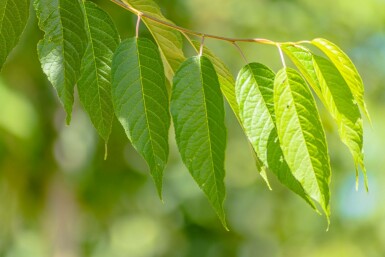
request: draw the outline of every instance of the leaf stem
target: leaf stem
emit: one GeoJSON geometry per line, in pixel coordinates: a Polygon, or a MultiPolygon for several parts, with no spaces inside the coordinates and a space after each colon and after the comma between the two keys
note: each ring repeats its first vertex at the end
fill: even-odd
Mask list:
{"type": "Polygon", "coordinates": [[[139,31],[141,19],[141,14],[138,14],[137,16],[136,31],[136,38],[140,37],[139,36],[139,31]]]}
{"type": "Polygon", "coordinates": [[[282,52],[281,45],[278,43],[276,43],[276,45],[278,49],[282,63],[285,69],[287,67],[286,64],[284,57],[283,50],[282,52]]]}
{"type": "Polygon", "coordinates": [[[200,48],[199,53],[199,57],[201,57],[203,53],[204,45],[205,36],[203,33],[201,40],[200,48]]]}
{"type": "Polygon", "coordinates": [[[248,61],[244,53],[240,47],[236,42],[231,43],[234,45],[242,57],[247,64],[248,62],[248,61]]]}

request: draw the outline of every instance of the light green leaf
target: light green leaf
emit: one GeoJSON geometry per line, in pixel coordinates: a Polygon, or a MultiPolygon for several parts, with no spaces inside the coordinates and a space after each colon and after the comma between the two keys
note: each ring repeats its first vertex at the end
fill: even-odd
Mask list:
{"type": "Polygon", "coordinates": [[[360,167],[364,174],[366,187],[368,187],[366,172],[364,165],[364,159],[362,151],[363,145],[363,127],[361,115],[358,107],[355,103],[354,98],[349,87],[335,66],[331,62],[324,58],[314,55],[313,60],[319,82],[320,80],[321,90],[328,110],[336,122],[338,126],[339,135],[342,141],[349,149],[353,157],[356,166],[357,180],[358,182],[358,167],[360,167]]]}
{"type": "Polygon", "coordinates": [[[38,47],[38,53],[43,71],[47,76],[49,80],[55,88],[62,103],[67,113],[67,124],[71,119],[72,107],[74,99],[74,87],[79,77],[81,62],[85,48],[85,42],[87,41],[84,23],[84,17],[81,5],[80,0],[35,0],[34,4],[39,22],[39,28],[45,32],[44,39],[39,42],[38,47]]]}
{"type": "Polygon", "coordinates": [[[238,76],[235,89],[236,95],[240,110],[240,118],[245,132],[255,151],[264,165],[270,169],[278,178],[280,182],[307,201],[315,210],[316,208],[311,198],[305,192],[302,186],[292,174],[284,158],[279,142],[275,125],[274,100],[274,83],[275,73],[262,64],[256,63],[250,63],[241,70],[238,76]]]}
{"type": "Polygon", "coordinates": [[[111,72],[112,56],[120,41],[118,33],[113,22],[108,14],[93,3],[86,1],[84,5],[86,31],[88,39],[88,44],[82,62],[81,69],[81,73],[78,84],[79,98],[90,117],[92,122],[102,138],[107,142],[110,134],[114,115],[111,92],[111,72]]]}
{"type": "Polygon", "coordinates": [[[29,0],[0,0],[0,72],[7,57],[11,51],[17,44],[22,33],[26,25],[28,19],[29,11],[29,0]]]}
{"type": "Polygon", "coordinates": [[[358,105],[370,121],[370,117],[364,101],[364,89],[363,82],[356,68],[353,63],[347,55],[337,46],[331,42],[325,39],[318,38],[311,41],[312,44],[316,46],[326,54],[330,59],[339,71],[349,87],[358,105]]]}
{"type": "Polygon", "coordinates": [[[314,99],[306,83],[297,71],[289,68],[284,68],[278,72],[274,82],[274,104],[278,136],[284,157],[293,175],[302,185],[306,193],[310,195],[313,199],[319,202],[328,218],[330,213],[329,199],[330,197],[329,186],[331,174],[330,163],[325,135],[314,99]]]}
{"type": "Polygon", "coordinates": [[[150,40],[143,38],[132,38],[122,42],[117,49],[113,57],[112,70],[112,95],[115,113],[135,149],[140,153],[147,162],[150,168],[151,174],[157,187],[160,198],[161,197],[163,172],[167,162],[169,152],[168,139],[168,135],[170,124],[169,103],[169,99],[165,82],[164,70],[159,51],[155,44],[150,40]]]}
{"type": "Polygon", "coordinates": [[[307,81],[319,98],[323,101],[320,87],[318,79],[315,70],[312,57],[313,55],[310,50],[302,46],[296,45],[297,46],[287,45],[281,45],[282,49],[289,57],[307,81]]]}
{"type": "Polygon", "coordinates": [[[174,78],[173,89],[171,100],[171,112],[175,127],[176,141],[184,163],[197,183],[207,196],[211,204],[225,227],[226,223],[223,207],[225,196],[225,189],[224,180],[225,172],[224,165],[226,142],[226,130],[224,120],[224,104],[217,75],[215,69],[210,61],[207,57],[191,57],[183,63],[174,78]]]}
{"type": "MultiPolygon", "coordinates": [[[[166,75],[170,82],[174,74],[180,65],[185,59],[183,52],[183,44],[181,34],[176,30],[168,28],[168,27],[158,23],[145,17],[141,17],[143,21],[149,30],[156,42],[160,50],[162,58],[164,62],[166,75]]],[[[150,0],[123,0],[127,5],[158,19],[165,22],[172,23],[163,16],[161,11],[158,5],[154,1],[150,0]]]]}

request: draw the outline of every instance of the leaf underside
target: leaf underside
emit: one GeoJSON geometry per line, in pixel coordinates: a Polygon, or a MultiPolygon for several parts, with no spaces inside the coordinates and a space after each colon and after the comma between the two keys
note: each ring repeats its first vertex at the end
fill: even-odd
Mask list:
{"type": "Polygon", "coordinates": [[[274,107],[275,111],[278,137],[281,144],[283,155],[293,175],[302,185],[306,193],[319,203],[323,209],[328,218],[330,214],[329,200],[330,196],[329,187],[331,173],[330,164],[326,140],[323,128],[314,99],[306,83],[296,70],[285,68],[278,72],[274,82],[274,107]]]}
{"type": "Polygon", "coordinates": [[[38,53],[43,71],[56,90],[61,101],[67,113],[67,124],[71,119],[71,115],[74,98],[74,87],[78,79],[80,72],[81,60],[83,56],[85,48],[85,42],[87,42],[86,33],[84,23],[84,17],[81,5],[80,0],[35,0],[34,4],[39,22],[40,29],[44,31],[44,38],[38,44],[38,53]]]}
{"type": "Polygon", "coordinates": [[[107,142],[110,134],[114,115],[111,92],[111,72],[112,56],[118,45],[120,40],[119,35],[111,19],[108,14],[93,3],[87,1],[84,3],[85,23],[88,42],[84,56],[82,60],[81,71],[81,75],[77,84],[80,100],[91,119],[100,136],[107,142]]]}
{"type": "Polygon", "coordinates": [[[322,57],[314,55],[313,60],[318,79],[320,81],[321,89],[326,106],[328,110],[338,125],[338,130],[341,140],[349,149],[353,157],[356,168],[356,173],[358,176],[358,166],[362,169],[364,175],[366,188],[368,187],[366,172],[364,165],[364,159],[362,151],[363,145],[363,124],[359,108],[355,102],[354,97],[349,87],[335,66],[328,60],[322,57]]]}
{"type": "Polygon", "coordinates": [[[1,0],[0,3],[0,71],[9,54],[12,50],[17,44],[22,33],[26,25],[28,19],[29,11],[29,0],[1,0]]]}
{"type": "Polygon", "coordinates": [[[333,43],[325,39],[318,38],[311,41],[312,44],[316,46],[322,51],[323,51],[336,67],[341,74],[344,79],[349,87],[358,105],[370,122],[370,117],[366,105],[364,101],[364,87],[362,79],[353,63],[347,55],[337,46],[333,43]]]}
{"type": "Polygon", "coordinates": [[[122,42],[114,54],[112,68],[112,95],[115,113],[135,149],[141,154],[146,161],[149,167],[160,197],[161,197],[163,171],[167,163],[169,151],[168,140],[168,135],[170,124],[169,103],[169,99],[165,82],[164,70],[159,51],[155,44],[150,40],[142,38],[132,38],[122,42]]]}
{"type": "Polygon", "coordinates": [[[241,70],[238,76],[235,90],[240,110],[240,118],[245,132],[255,151],[264,165],[278,177],[279,181],[301,197],[310,204],[312,208],[317,209],[309,196],[304,190],[302,186],[292,174],[283,156],[279,141],[275,124],[274,101],[274,83],[275,73],[262,64],[256,63],[250,63],[241,70]]]}
{"type": "Polygon", "coordinates": [[[225,196],[225,188],[224,181],[225,171],[224,166],[226,142],[226,130],[224,120],[224,104],[217,75],[215,69],[210,61],[207,57],[192,57],[185,61],[175,75],[171,100],[171,112],[175,128],[176,139],[179,151],[184,163],[199,186],[204,192],[225,227],[226,223],[223,207],[225,196]]]}

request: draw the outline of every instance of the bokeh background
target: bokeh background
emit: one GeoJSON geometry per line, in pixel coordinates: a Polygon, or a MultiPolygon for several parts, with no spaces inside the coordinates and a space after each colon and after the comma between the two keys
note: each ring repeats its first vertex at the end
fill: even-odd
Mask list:
{"type": "MultiPolygon", "coordinates": [[[[145,163],[133,149],[120,126],[115,122],[109,146],[109,158],[104,162],[104,146],[78,102],[75,105],[72,124],[65,126],[65,114],[52,87],[43,75],[36,55],[36,45],[42,34],[37,27],[36,20],[32,14],[19,46],[10,55],[0,77],[0,257],[78,257],[258,257],[385,257],[385,178],[384,174],[385,160],[385,0],[328,0],[318,1],[296,0],[157,0],[166,16],[182,26],[208,33],[237,37],[262,37],[280,41],[291,41],[324,37],[340,45],[351,57],[362,75],[366,88],[366,98],[373,123],[371,127],[365,119],[365,154],[371,192],[366,193],[361,182],[359,190],[355,191],[355,172],[352,159],[346,147],[339,142],[335,125],[320,107],[328,138],[332,163],[333,177],[331,186],[332,204],[331,226],[328,232],[326,218],[317,214],[303,201],[278,183],[274,176],[270,176],[273,191],[269,191],[257,173],[246,139],[229,108],[227,108],[228,141],[226,167],[226,182],[227,188],[226,211],[231,232],[224,231],[208,203],[180,161],[172,133],[170,137],[171,153],[164,180],[164,204],[159,200],[145,163]]],[[[277,71],[281,66],[276,47],[253,44],[240,44],[249,61],[262,62],[277,71]]],[[[111,14],[123,38],[133,36],[136,17],[105,0],[95,1],[111,14]]],[[[235,48],[227,43],[207,39],[206,44],[226,62],[235,76],[244,63],[235,48]]],[[[186,56],[193,55],[192,48],[186,45],[186,56]]],[[[149,36],[142,25],[141,36],[149,36]]]]}

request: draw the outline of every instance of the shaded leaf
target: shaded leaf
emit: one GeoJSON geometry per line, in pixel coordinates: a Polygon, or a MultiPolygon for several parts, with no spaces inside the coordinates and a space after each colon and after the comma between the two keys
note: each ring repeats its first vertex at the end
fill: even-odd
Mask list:
{"type": "Polygon", "coordinates": [[[337,46],[331,42],[325,39],[318,38],[311,41],[312,44],[316,46],[326,54],[330,59],[339,71],[349,87],[358,105],[368,118],[370,122],[370,117],[364,101],[364,89],[363,82],[356,68],[353,63],[347,55],[337,46]]]}
{"type": "Polygon", "coordinates": [[[191,57],[183,63],[174,78],[173,89],[171,100],[171,113],[175,127],[176,141],[184,163],[199,186],[203,190],[223,224],[226,228],[225,216],[223,206],[225,195],[225,188],[224,181],[225,171],[224,166],[226,142],[226,130],[224,120],[224,104],[217,75],[215,69],[210,61],[207,57],[191,57]]]}
{"type": "Polygon", "coordinates": [[[250,63],[243,68],[240,72],[237,79],[235,90],[240,110],[240,117],[245,132],[255,151],[264,165],[270,169],[278,178],[280,182],[307,201],[315,210],[316,208],[310,197],[306,193],[301,185],[292,174],[283,156],[276,130],[275,124],[274,101],[274,83],[275,73],[262,64],[256,63],[250,63]]]}
{"type": "Polygon", "coordinates": [[[157,187],[160,198],[161,196],[163,171],[167,163],[169,151],[168,140],[168,133],[170,125],[169,104],[169,99],[166,87],[165,80],[164,70],[159,51],[155,44],[148,39],[132,38],[122,42],[114,54],[112,68],[112,94],[114,107],[116,115],[123,127],[134,148],[141,154],[148,164],[150,168],[151,174],[157,187]]]}
{"type": "Polygon", "coordinates": [[[88,113],[95,127],[102,138],[107,142],[110,134],[114,115],[111,92],[111,72],[112,56],[120,41],[118,33],[113,22],[108,14],[93,3],[86,1],[84,5],[86,31],[88,39],[87,47],[82,61],[81,70],[81,75],[78,84],[79,97],[85,109],[88,113]]]}
{"type": "MultiPolygon", "coordinates": [[[[183,49],[183,45],[182,38],[180,32],[158,23],[143,16],[142,19],[145,24],[154,38],[160,50],[161,55],[165,65],[165,71],[168,79],[171,81],[174,74],[181,64],[185,59],[182,49],[183,49]]],[[[123,0],[126,4],[144,13],[150,14],[151,16],[156,18],[162,21],[172,23],[172,22],[167,19],[163,16],[159,7],[154,1],[150,0],[123,0]]]]}
{"type": "Polygon", "coordinates": [[[81,5],[80,0],[35,0],[34,4],[39,22],[40,29],[44,31],[44,39],[38,43],[38,53],[43,71],[47,76],[49,80],[55,88],[62,103],[67,113],[67,124],[71,119],[71,115],[74,98],[74,87],[78,79],[80,71],[81,61],[85,50],[86,34],[84,23],[84,17],[81,5]]]}
{"type": "Polygon", "coordinates": [[[330,214],[329,200],[330,196],[329,187],[331,173],[329,157],[325,135],[316,106],[315,101],[306,83],[296,70],[285,68],[279,71],[274,82],[274,104],[278,137],[281,143],[282,152],[287,163],[294,176],[302,185],[306,193],[319,202],[328,218],[330,214]]]}
{"type": "Polygon", "coordinates": [[[327,108],[338,125],[338,129],[339,135],[342,141],[349,149],[353,156],[356,167],[357,175],[357,182],[358,180],[358,167],[361,167],[364,174],[366,186],[368,189],[366,171],[364,165],[364,159],[362,151],[363,145],[363,126],[360,112],[349,87],[335,66],[331,62],[324,58],[315,55],[313,58],[318,80],[320,81],[321,89],[325,102],[327,108]]]}
{"type": "Polygon", "coordinates": [[[11,51],[17,44],[22,33],[26,25],[28,19],[29,11],[29,0],[1,0],[0,3],[0,72],[7,57],[11,51]]]}

